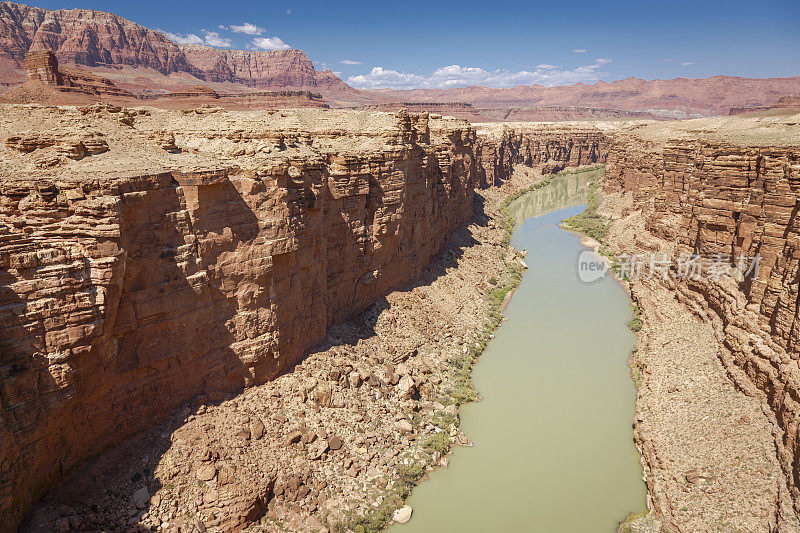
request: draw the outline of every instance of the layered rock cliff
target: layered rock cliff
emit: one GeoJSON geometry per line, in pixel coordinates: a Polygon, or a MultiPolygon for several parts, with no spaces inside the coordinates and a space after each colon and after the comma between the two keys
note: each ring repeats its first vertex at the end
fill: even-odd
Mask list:
{"type": "Polygon", "coordinates": [[[178,45],[160,32],[149,29],[111,13],[84,9],[48,10],[5,1],[0,3],[0,65],[3,71],[12,72],[15,68],[20,71],[16,81],[20,81],[25,55],[28,51],[51,50],[63,64],[90,67],[132,67],[150,69],[164,75],[175,73],[187,73],[209,82],[231,82],[259,88],[302,88],[355,94],[356,92],[330,71],[317,71],[303,51],[297,50],[258,51],[226,50],[196,45],[178,45]]]}
{"type": "MultiPolygon", "coordinates": [[[[774,426],[775,446],[796,511],[800,510],[799,425],[800,399],[800,323],[798,319],[798,278],[800,255],[800,148],[796,143],[796,116],[770,122],[756,119],[727,120],[711,124],[687,124],[665,133],[650,125],[635,133],[614,134],[606,169],[607,190],[621,190],[634,200],[630,210],[641,211],[646,231],[665,245],[666,249],[648,242],[643,235],[635,237],[627,249],[654,252],[671,251],[674,257],[697,255],[702,271],[690,276],[671,275],[668,285],[683,304],[713,327],[720,349],[716,352],[740,390],[763,401],[774,426]],[[758,269],[750,271],[754,258],[758,258],[758,269]],[[744,259],[744,270],[736,271],[744,259]]],[[[782,523],[779,501],[769,523],[782,523]]],[[[669,505],[660,501],[662,513],[669,514],[669,505]]]]}
{"type": "Polygon", "coordinates": [[[405,114],[356,114],[308,112],[239,114],[210,109],[198,114],[146,112],[99,106],[77,110],[21,108],[3,110],[5,145],[0,196],[0,306],[2,316],[0,509],[7,531],[50,486],[81,461],[164,418],[187,398],[203,393],[213,401],[225,393],[269,380],[299,360],[333,323],[360,311],[388,290],[417,276],[445,241],[449,232],[470,217],[478,164],[473,156],[475,133],[466,123],[405,114]],[[39,161],[56,159],[45,174],[39,161]],[[106,148],[89,152],[87,144],[106,148]],[[91,128],[91,135],[74,135],[91,128]]]}
{"type": "Polygon", "coordinates": [[[557,125],[512,123],[507,125],[482,124],[478,130],[481,134],[476,157],[481,161],[481,185],[485,187],[499,186],[511,177],[516,165],[539,168],[543,173],[554,173],[569,167],[604,163],[608,154],[608,142],[604,134],[599,130],[590,126],[562,124],[557,125]]]}
{"type": "Polygon", "coordinates": [[[715,328],[723,360],[743,390],[768,402],[776,429],[777,451],[796,503],[800,499],[798,469],[798,311],[800,149],[792,144],[797,120],[730,119],[679,125],[640,124],[480,126],[479,131],[462,121],[423,114],[307,110],[238,113],[208,106],[184,113],[96,105],[77,109],[29,107],[3,108],[0,195],[0,363],[0,511],[12,529],[34,501],[86,459],[165,418],[187,400],[202,394],[213,404],[229,392],[269,381],[304,357],[329,326],[364,309],[390,290],[418,277],[452,231],[473,215],[473,188],[503,185],[518,164],[545,170],[607,162],[607,189],[627,191],[651,234],[675,245],[676,252],[761,258],[759,276],[753,281],[727,277],[688,279],[674,285],[680,299],[715,328]]]}

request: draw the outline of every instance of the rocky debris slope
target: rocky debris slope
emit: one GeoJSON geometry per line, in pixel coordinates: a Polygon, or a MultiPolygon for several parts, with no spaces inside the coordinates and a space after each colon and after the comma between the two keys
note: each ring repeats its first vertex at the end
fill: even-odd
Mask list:
{"type": "Polygon", "coordinates": [[[0,120],[5,149],[0,154],[4,174],[0,188],[0,281],[4,331],[3,337],[0,508],[9,528],[51,484],[85,458],[153,424],[199,393],[216,402],[227,392],[275,378],[323,339],[328,326],[368,307],[389,290],[418,276],[446,240],[447,235],[470,217],[477,170],[473,155],[474,131],[464,123],[405,114],[352,114],[308,111],[242,114],[209,107],[189,114],[95,106],[75,110],[34,107],[2,108],[0,120]]]}
{"type": "MultiPolygon", "coordinates": [[[[773,421],[757,397],[745,396],[732,380],[720,357],[720,346],[712,322],[701,320],[675,297],[674,285],[664,286],[658,276],[649,279],[646,272],[642,277],[627,284],[636,303],[642,328],[638,333],[638,341],[629,361],[638,391],[633,435],[642,455],[651,521],[663,525],[662,531],[683,532],[712,531],[797,531],[800,526],[773,441],[773,421]]],[[[671,243],[655,238],[646,231],[641,213],[628,205],[618,216],[609,233],[607,244],[614,253],[662,253],[671,251],[671,243]]],[[[622,532],[654,532],[632,520],[622,532]]],[[[617,193],[604,199],[605,206],[617,200],[617,193]]]]}
{"type": "MultiPolygon", "coordinates": [[[[624,238],[618,238],[618,252],[667,254],[674,259],[668,286],[675,298],[702,320],[710,336],[706,342],[720,343],[715,353],[738,388],[761,404],[774,434],[774,452],[783,475],[777,477],[767,463],[762,469],[763,480],[773,485],[774,502],[762,509],[764,518],[756,528],[778,527],[780,531],[796,530],[800,498],[797,459],[798,451],[798,358],[800,354],[798,327],[798,206],[800,202],[800,156],[798,117],[721,119],[666,126],[644,126],[628,132],[615,132],[607,163],[607,190],[623,192],[631,202],[623,213],[627,219],[640,218],[624,238]],[[677,277],[677,259],[684,254],[699,254],[703,275],[677,277]],[[736,274],[739,259],[746,258],[749,266],[757,255],[760,259],[756,278],[736,274]]],[[[656,478],[650,482],[661,487],[661,491],[650,488],[658,510],[680,530],[696,530],[705,518],[675,504],[680,497],[669,497],[672,480],[656,478]]],[[[700,476],[686,474],[691,493],[698,486],[714,487],[713,476],[725,475],[727,462],[741,469],[742,465],[732,449],[716,459],[697,457],[700,476]]],[[[656,421],[640,406],[638,438],[647,462],[658,463],[656,421]]],[[[709,424],[732,417],[741,421],[727,428],[743,438],[753,428],[754,413],[739,412],[739,407],[718,414],[709,424]]],[[[754,489],[760,474],[739,472],[740,479],[730,479],[717,489],[735,494],[741,484],[754,489]]],[[[653,388],[672,386],[676,391],[707,385],[709,380],[697,375],[688,383],[650,383],[653,388]]],[[[741,517],[734,520],[747,530],[754,525],[741,517]]],[[[651,313],[664,316],[658,304],[650,303],[651,313]]],[[[717,448],[735,437],[721,434],[717,448]]],[[[661,466],[659,473],[674,471],[675,465],[661,466]]],[[[751,506],[758,513],[756,501],[742,493],[751,506]]],[[[751,447],[763,441],[763,432],[752,440],[751,447]]],[[[689,431],[703,420],[687,420],[689,431]]],[[[644,360],[664,364],[648,355],[644,360]]],[[[673,357],[658,346],[664,358],[673,357]]],[[[705,349],[696,344],[697,355],[705,349]]],[[[692,339],[675,339],[683,343],[692,339]]]]}

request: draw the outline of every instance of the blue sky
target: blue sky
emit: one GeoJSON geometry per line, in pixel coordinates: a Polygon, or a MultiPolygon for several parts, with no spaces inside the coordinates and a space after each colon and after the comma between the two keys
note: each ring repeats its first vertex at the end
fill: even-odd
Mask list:
{"type": "Polygon", "coordinates": [[[317,68],[329,68],[358,88],[393,87],[445,87],[481,84],[499,87],[538,83],[548,85],[618,79],[634,76],[644,78],[704,77],[719,74],[753,77],[791,76],[800,74],[800,0],[658,1],[493,1],[421,2],[410,0],[383,2],[257,1],[181,1],[44,0],[26,3],[51,9],[81,7],[114,12],[145,26],[171,33],[175,39],[241,49],[300,48],[306,52],[317,68]]]}

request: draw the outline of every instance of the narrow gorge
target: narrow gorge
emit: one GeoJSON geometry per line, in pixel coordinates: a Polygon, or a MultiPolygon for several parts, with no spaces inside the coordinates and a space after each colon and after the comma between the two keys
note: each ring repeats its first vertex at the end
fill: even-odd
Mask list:
{"type": "Polygon", "coordinates": [[[426,113],[319,110],[233,112],[212,105],[184,112],[100,105],[84,107],[3,106],[1,116],[3,179],[0,183],[0,307],[5,327],[0,343],[0,512],[4,530],[82,530],[235,531],[255,527],[309,531],[372,530],[385,526],[426,471],[445,464],[450,445],[470,443],[458,426],[458,405],[476,399],[469,371],[501,320],[500,305],[519,280],[525,264],[521,253],[508,245],[504,198],[542,184],[545,176],[567,168],[606,164],[601,211],[611,221],[605,246],[615,254],[658,253],[761,257],[757,278],[739,281],[727,269],[713,279],[633,279],[628,286],[645,322],[631,365],[641,374],[634,433],[645,470],[650,516],[665,531],[697,531],[697,509],[676,507],[677,495],[696,488],[717,505],[728,501],[714,483],[730,484],[709,463],[682,470],[664,457],[678,445],[651,436],[650,429],[668,404],[651,402],[667,384],[654,381],[659,323],[683,318],[687,340],[703,327],[719,346],[708,358],[731,378],[718,386],[734,386],[759,409],[736,427],[752,429],[766,463],[737,479],[736,499],[762,487],[753,480],[762,474],[770,481],[760,495],[772,504],[763,510],[744,506],[741,528],[794,531],[800,506],[798,467],[798,297],[800,154],[796,116],[765,118],[734,117],[672,123],[633,122],[476,124],[426,113]],[[676,306],[668,316],[652,294],[669,294],[676,306]]]}

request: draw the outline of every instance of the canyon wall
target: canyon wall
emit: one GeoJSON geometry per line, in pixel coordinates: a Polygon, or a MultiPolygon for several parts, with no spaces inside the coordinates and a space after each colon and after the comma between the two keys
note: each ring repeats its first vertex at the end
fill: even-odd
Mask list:
{"type": "Polygon", "coordinates": [[[647,231],[675,246],[674,254],[698,254],[707,259],[717,257],[726,265],[735,265],[740,257],[761,257],[757,277],[720,275],[678,279],[673,282],[677,297],[699,316],[714,325],[718,339],[723,347],[719,354],[737,385],[747,393],[763,399],[769,407],[776,430],[776,447],[797,511],[800,500],[800,370],[799,271],[800,252],[800,149],[774,136],[754,143],[739,138],[731,131],[731,141],[686,139],[662,142],[643,139],[632,135],[614,135],[606,169],[606,188],[630,193],[634,200],[633,208],[643,210],[647,231]]]}
{"type": "MultiPolygon", "coordinates": [[[[425,115],[380,115],[369,133],[355,134],[336,114],[337,129],[270,126],[268,113],[259,117],[258,128],[243,131],[240,116],[229,117],[233,128],[197,124],[180,113],[124,114],[121,109],[101,106],[77,111],[24,109],[26,127],[42,127],[33,137],[8,136],[2,159],[8,174],[0,182],[0,310],[4,327],[0,342],[0,512],[7,532],[48,488],[85,459],[164,418],[186,400],[201,394],[216,402],[226,393],[269,380],[302,358],[309,348],[324,337],[327,326],[362,310],[391,289],[417,277],[455,228],[471,217],[477,174],[474,130],[461,121],[430,121],[425,115]],[[47,112],[79,129],[85,123],[101,129],[109,149],[103,154],[64,159],[45,176],[32,162],[38,152],[59,149],[59,137],[47,112]],[[170,133],[148,128],[173,126],[170,133]],[[201,152],[213,147],[215,159],[201,152]]],[[[297,119],[282,112],[275,121],[297,119]]]]}
{"type": "Polygon", "coordinates": [[[603,132],[591,127],[540,124],[531,126],[511,125],[507,127],[502,125],[482,125],[480,129],[481,135],[476,155],[481,164],[481,187],[499,186],[511,176],[516,165],[539,168],[542,173],[554,173],[570,167],[605,163],[608,153],[608,142],[603,132]]]}

